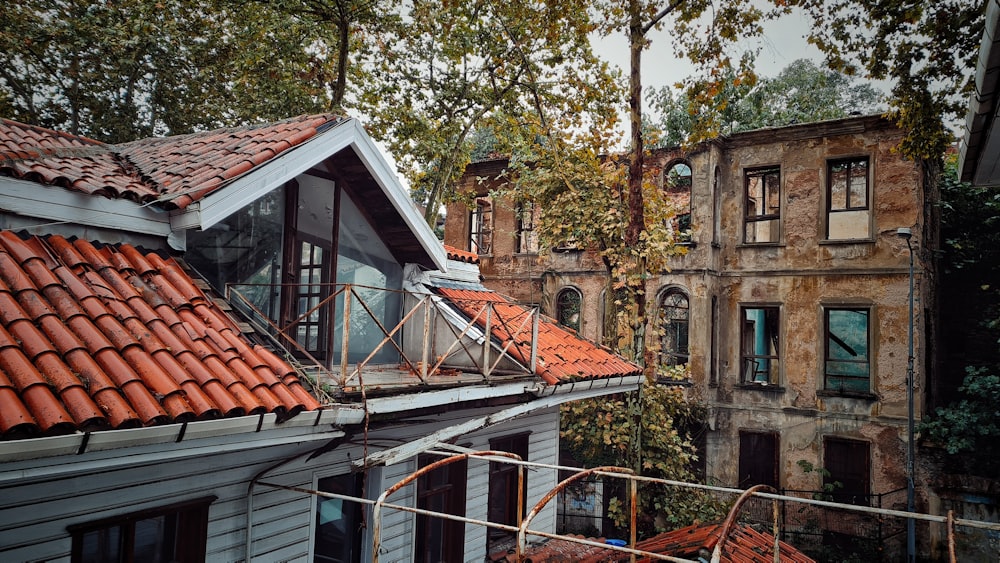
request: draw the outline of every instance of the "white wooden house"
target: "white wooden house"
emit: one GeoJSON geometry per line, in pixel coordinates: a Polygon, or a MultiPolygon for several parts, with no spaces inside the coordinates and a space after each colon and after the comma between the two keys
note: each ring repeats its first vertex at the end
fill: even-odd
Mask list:
{"type": "MultiPolygon", "coordinates": [[[[372,499],[435,457],[434,448],[508,451],[542,463],[557,463],[559,403],[636,388],[639,369],[480,286],[475,256],[445,249],[432,235],[386,162],[356,120],[319,114],[263,125],[114,145],[5,120],[0,123],[0,562],[363,561],[372,559],[372,522],[365,504],[313,494],[316,490],[372,499]]],[[[509,467],[472,458],[435,471],[392,494],[392,503],[511,524],[517,497],[509,467]]],[[[481,526],[388,509],[381,521],[380,561],[479,561],[510,538],[481,526]]],[[[529,507],[556,484],[552,472],[528,472],[526,501],[529,507]]],[[[531,527],[554,532],[555,509],[549,506],[531,527]]]]}

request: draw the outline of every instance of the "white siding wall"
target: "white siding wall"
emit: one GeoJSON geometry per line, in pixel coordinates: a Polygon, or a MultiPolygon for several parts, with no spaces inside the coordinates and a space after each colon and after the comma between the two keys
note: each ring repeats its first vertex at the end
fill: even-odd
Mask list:
{"type": "MultiPolygon", "coordinates": [[[[325,443],[324,428],[263,431],[256,438],[304,434],[301,442],[231,451],[233,440],[217,438],[99,452],[34,461],[9,462],[0,466],[0,562],[69,561],[71,539],[66,527],[210,495],[218,497],[210,506],[207,561],[228,563],[244,560],[248,482],[262,471],[261,482],[315,489],[318,478],[350,472],[350,461],[363,457],[363,436],[356,433],[350,441],[307,462],[308,453],[325,443]]],[[[257,484],[253,491],[252,560],[261,562],[310,561],[316,499],[312,495],[257,484]]],[[[489,438],[529,432],[529,460],[555,464],[558,456],[558,409],[550,409],[460,438],[456,443],[476,449],[489,449],[489,438]]],[[[481,409],[436,415],[426,415],[368,434],[368,453],[392,447],[474,416],[482,416],[497,409],[481,409]]],[[[414,514],[388,509],[383,512],[381,562],[407,562],[412,559],[414,514]]],[[[485,521],[488,486],[488,461],[469,460],[467,516],[485,521]]],[[[371,499],[417,469],[413,458],[367,472],[366,493],[371,499]]],[[[549,470],[528,470],[528,509],[556,484],[556,473],[549,470]]],[[[466,561],[483,561],[486,544],[485,527],[468,525],[466,532],[466,561]]],[[[552,502],[533,522],[531,528],[555,531],[555,506],[552,502]]],[[[388,502],[409,506],[414,504],[415,487],[411,485],[393,494],[388,502]]],[[[365,542],[370,546],[370,523],[365,542]]]]}

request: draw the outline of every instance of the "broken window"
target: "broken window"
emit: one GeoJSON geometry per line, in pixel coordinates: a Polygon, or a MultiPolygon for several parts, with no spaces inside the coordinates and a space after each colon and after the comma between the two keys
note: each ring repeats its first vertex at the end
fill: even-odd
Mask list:
{"type": "Polygon", "coordinates": [[[760,385],[777,384],[780,366],[779,327],[779,307],[769,306],[765,307],[741,307],[741,381],[745,384],[756,384],[760,385]]]}
{"type": "Polygon", "coordinates": [[[827,176],[828,182],[828,207],[827,240],[838,240],[868,239],[871,235],[869,161],[867,157],[831,161],[828,164],[827,176]]]}
{"type": "Polygon", "coordinates": [[[869,505],[871,496],[870,453],[870,444],[864,441],[835,437],[824,437],[824,456],[823,467],[826,471],[824,478],[825,489],[829,490],[833,501],[837,502],[861,505],[869,505]]]}
{"type": "Polygon", "coordinates": [[[836,391],[849,391],[866,393],[870,391],[870,308],[826,308],[825,312],[825,389],[836,391]]]}
{"type": "Polygon", "coordinates": [[[478,198],[470,216],[470,251],[482,255],[492,254],[493,218],[492,204],[488,198],[478,198]]]}
{"type": "Polygon", "coordinates": [[[581,293],[576,288],[564,288],[557,294],[556,305],[556,315],[558,323],[579,332],[580,326],[582,299],[581,293]]]}
{"type": "Polygon", "coordinates": [[[537,234],[535,230],[535,206],[533,202],[522,202],[517,205],[515,210],[516,222],[516,231],[515,252],[520,253],[537,253],[539,248],[537,234]]]}
{"type": "Polygon", "coordinates": [[[690,166],[685,162],[681,161],[670,166],[665,173],[663,185],[667,200],[674,209],[676,214],[669,226],[674,233],[677,241],[681,243],[687,243],[691,241],[691,204],[692,172],[690,166]]]}
{"type": "MultiPolygon", "coordinates": [[[[522,508],[522,516],[530,509],[525,506],[527,484],[527,472],[519,500],[518,495],[518,465],[504,462],[490,462],[489,466],[488,521],[518,527],[517,510],[519,501],[522,508]]],[[[520,456],[523,461],[528,461],[529,433],[490,439],[490,450],[508,452],[520,456]]],[[[487,554],[505,550],[514,545],[515,533],[495,528],[487,528],[487,554]]]]}
{"type": "MultiPolygon", "coordinates": [[[[316,503],[316,515],[314,545],[314,563],[359,563],[361,559],[362,543],[362,507],[361,503],[343,499],[317,496],[316,503]]],[[[333,476],[318,479],[318,491],[362,498],[362,475],[358,473],[333,476]]]]}
{"type": "Polygon", "coordinates": [[[658,313],[658,327],[661,333],[660,364],[671,366],[686,364],[689,356],[688,345],[689,301],[684,292],[676,288],[671,288],[664,292],[661,297],[658,313]]]}
{"type": "Polygon", "coordinates": [[[779,475],[778,471],[779,463],[779,437],[778,433],[747,431],[740,430],[739,435],[739,474],[737,486],[742,489],[761,484],[770,486],[777,489],[779,484],[779,475]]]}
{"type": "Polygon", "coordinates": [[[215,497],[193,501],[69,528],[72,538],[72,549],[71,562],[76,563],[128,563],[181,561],[193,563],[205,562],[209,505],[215,497]]]}
{"type": "Polygon", "coordinates": [[[780,167],[770,167],[745,171],[745,204],[744,243],[750,244],[761,243],[776,243],[780,241],[780,167]]]}

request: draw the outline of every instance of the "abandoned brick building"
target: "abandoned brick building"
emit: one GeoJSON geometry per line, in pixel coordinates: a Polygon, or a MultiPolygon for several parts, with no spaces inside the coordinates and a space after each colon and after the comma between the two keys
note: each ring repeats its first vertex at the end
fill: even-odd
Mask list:
{"type": "MultiPolygon", "coordinates": [[[[661,323],[661,363],[689,365],[688,395],[710,407],[705,449],[705,473],[711,483],[743,487],[764,483],[789,491],[818,491],[825,485],[821,471],[805,471],[800,461],[828,470],[826,482],[839,481],[836,499],[886,508],[905,508],[908,406],[906,385],[911,327],[916,387],[915,417],[918,422],[928,403],[933,321],[933,250],[937,244],[936,189],[925,178],[925,167],[894,152],[903,133],[882,117],[866,116],[740,133],[701,144],[687,152],[674,149],[652,151],[646,167],[661,187],[688,204],[677,222],[691,231],[683,239],[688,253],[671,259],[670,270],[648,280],[650,322],[661,323]],[[914,284],[912,328],[909,312],[911,258],[914,284]]],[[[523,302],[541,305],[545,312],[589,338],[600,340],[607,272],[596,252],[584,249],[540,250],[532,227],[538,214],[532,206],[493,199],[489,192],[504,183],[505,160],[473,163],[463,176],[461,188],[476,191],[475,208],[453,203],[447,211],[445,243],[479,253],[485,285],[523,302]]],[[[932,501],[917,472],[917,506],[926,509],[932,501]]]]}

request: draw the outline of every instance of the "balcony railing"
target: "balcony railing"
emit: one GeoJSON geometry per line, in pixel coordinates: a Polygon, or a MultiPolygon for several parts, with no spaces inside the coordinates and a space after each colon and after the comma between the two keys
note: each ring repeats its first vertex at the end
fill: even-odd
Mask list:
{"type": "Polygon", "coordinates": [[[396,290],[352,284],[232,284],[227,287],[227,300],[244,314],[257,331],[271,336],[273,342],[289,351],[320,385],[332,385],[344,392],[417,384],[434,385],[493,380],[498,377],[534,376],[537,359],[537,339],[540,314],[538,307],[530,308],[494,300],[446,298],[438,294],[396,290]],[[276,307],[279,295],[294,296],[295,315],[276,313],[290,307],[276,307]]]}

